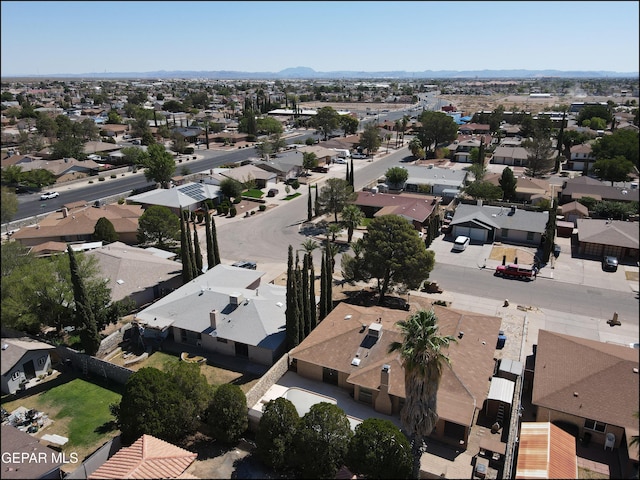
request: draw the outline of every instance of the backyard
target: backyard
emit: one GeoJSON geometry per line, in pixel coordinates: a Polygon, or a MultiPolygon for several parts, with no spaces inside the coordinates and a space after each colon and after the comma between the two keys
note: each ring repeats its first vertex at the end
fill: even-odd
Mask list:
{"type": "MultiPolygon", "coordinates": [[[[68,438],[69,442],[62,447],[62,452],[66,453],[68,458],[73,453],[77,454],[79,462],[109,440],[117,435],[119,431],[113,422],[113,418],[109,410],[109,405],[113,403],[119,403],[121,396],[116,387],[112,390],[79,378],[63,375],[58,378],[55,386],[30,395],[28,390],[25,396],[11,401],[2,403],[2,407],[11,412],[22,406],[28,409],[34,409],[45,413],[54,422],[40,430],[34,435],[38,438],[45,434],[56,434],[68,438]]],[[[73,470],[80,464],[68,464],[68,472],[73,470]]]]}
{"type": "MultiPolygon", "coordinates": [[[[233,383],[239,385],[243,392],[247,393],[253,385],[257,382],[258,378],[248,377],[240,372],[226,369],[205,363],[200,364],[200,371],[206,378],[209,384],[214,385],[218,385],[226,383],[233,383]]],[[[164,352],[156,351],[145,359],[132,365],[128,365],[127,368],[136,371],[144,367],[152,367],[164,371],[171,365],[180,361],[179,357],[164,352]]],[[[124,360],[122,352],[114,357],[108,359],[108,361],[117,365],[123,366],[124,360]]]]}

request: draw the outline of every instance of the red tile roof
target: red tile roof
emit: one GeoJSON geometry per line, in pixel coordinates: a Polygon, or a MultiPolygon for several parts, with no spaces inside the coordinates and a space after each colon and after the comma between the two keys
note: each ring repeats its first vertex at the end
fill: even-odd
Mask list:
{"type": "Polygon", "coordinates": [[[149,435],[144,435],[130,446],[121,449],[87,478],[92,479],[151,479],[162,478],[167,479],[181,477],[185,471],[193,462],[197,458],[196,454],[149,435]]]}

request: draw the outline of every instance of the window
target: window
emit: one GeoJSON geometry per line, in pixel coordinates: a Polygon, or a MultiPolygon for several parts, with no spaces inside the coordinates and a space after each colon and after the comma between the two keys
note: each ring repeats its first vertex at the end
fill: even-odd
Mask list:
{"type": "Polygon", "coordinates": [[[41,365],[41,366],[46,364],[47,356],[45,356],[41,357],[38,361],[38,364],[41,365]]]}
{"type": "Polygon", "coordinates": [[[363,402],[364,403],[371,404],[372,402],[372,394],[371,390],[360,388],[359,391],[359,401],[363,402]]]}
{"type": "Polygon", "coordinates": [[[17,371],[13,373],[11,377],[12,380],[16,380],[21,377],[21,372],[19,371],[17,371]]]}
{"type": "Polygon", "coordinates": [[[606,424],[604,423],[589,419],[585,419],[584,428],[590,430],[592,430],[598,432],[604,433],[606,429],[606,424]]]}
{"type": "Polygon", "coordinates": [[[527,232],[527,241],[533,241],[534,237],[534,233],[532,232],[527,232]]]}

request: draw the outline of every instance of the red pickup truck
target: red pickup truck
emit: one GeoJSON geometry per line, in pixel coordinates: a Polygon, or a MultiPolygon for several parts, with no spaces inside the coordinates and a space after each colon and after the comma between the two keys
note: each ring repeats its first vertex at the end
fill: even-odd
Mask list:
{"type": "Polygon", "coordinates": [[[495,275],[502,276],[506,278],[516,278],[521,279],[532,280],[536,278],[538,269],[534,266],[513,264],[508,264],[506,265],[500,265],[496,267],[495,275]]]}

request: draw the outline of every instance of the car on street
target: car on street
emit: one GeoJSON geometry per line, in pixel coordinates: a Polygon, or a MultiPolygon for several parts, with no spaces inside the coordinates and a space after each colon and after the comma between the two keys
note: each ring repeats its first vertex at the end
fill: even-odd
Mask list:
{"type": "Polygon", "coordinates": [[[59,194],[58,192],[46,192],[42,194],[41,193],[40,200],[44,200],[56,198],[60,195],[59,194]]]}
{"type": "Polygon", "coordinates": [[[256,270],[257,267],[256,262],[250,261],[240,261],[232,264],[232,266],[242,268],[256,270]]]}
{"type": "Polygon", "coordinates": [[[618,265],[618,261],[617,257],[613,256],[604,256],[602,262],[602,267],[604,271],[609,271],[613,272],[617,271],[618,265]]]}
{"type": "Polygon", "coordinates": [[[361,153],[353,153],[352,156],[353,159],[365,159],[369,156],[368,155],[361,153]]]}

